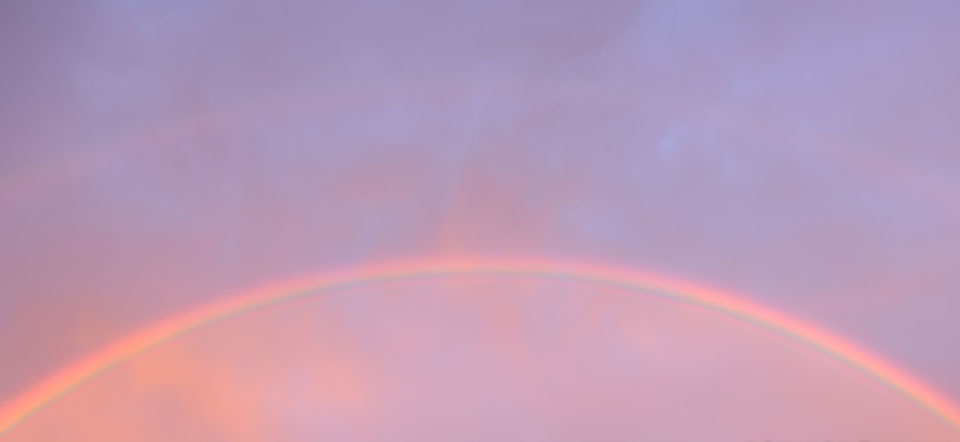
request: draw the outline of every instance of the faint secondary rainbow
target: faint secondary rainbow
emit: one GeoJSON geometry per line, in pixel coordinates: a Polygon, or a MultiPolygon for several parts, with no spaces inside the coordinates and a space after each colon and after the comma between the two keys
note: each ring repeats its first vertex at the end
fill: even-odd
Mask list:
{"type": "Polygon", "coordinates": [[[309,277],[260,288],[199,309],[189,311],[140,330],[80,360],[55,374],[0,408],[0,436],[5,435],[23,421],[85,382],[140,354],[191,331],[274,304],[320,293],[363,285],[415,279],[427,279],[460,275],[539,278],[585,282],[656,295],[699,306],[763,327],[811,346],[870,376],[908,398],[960,432],[960,408],[949,399],[906,372],[858,345],[811,323],[761,305],[727,292],[651,273],[601,266],[530,260],[439,260],[363,268],[309,277]]]}

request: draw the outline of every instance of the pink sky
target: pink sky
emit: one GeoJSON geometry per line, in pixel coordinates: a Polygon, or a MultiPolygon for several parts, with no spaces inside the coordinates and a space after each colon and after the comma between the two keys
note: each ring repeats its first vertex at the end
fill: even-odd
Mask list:
{"type": "MultiPolygon", "coordinates": [[[[819,323],[864,344],[960,402],[960,278],[954,268],[960,257],[960,53],[960,8],[951,2],[596,2],[384,2],[117,1],[0,3],[0,353],[0,404],[84,354],[155,321],[255,286],[329,269],[432,256],[544,257],[664,271],[735,292],[819,323]]],[[[875,383],[799,344],[676,305],[586,287],[450,280],[441,287],[369,288],[370,295],[281,309],[218,327],[135,360],[43,412],[11,440],[206,440],[638,440],[637,433],[659,440],[955,440],[938,422],[875,383]]]]}

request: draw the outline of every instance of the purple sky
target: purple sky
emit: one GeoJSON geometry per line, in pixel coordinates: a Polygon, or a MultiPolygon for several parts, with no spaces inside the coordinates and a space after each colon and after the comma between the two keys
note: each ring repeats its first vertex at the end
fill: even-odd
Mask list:
{"type": "MultiPolygon", "coordinates": [[[[726,287],[828,327],[875,350],[960,401],[960,272],[960,39],[960,4],[950,1],[887,2],[537,1],[98,1],[50,2],[0,1],[0,392],[0,403],[74,359],[146,324],[244,289],[326,269],[429,256],[545,257],[665,271],[707,285],[726,287]]],[[[364,362],[341,371],[405,367],[423,377],[444,363],[441,355],[407,367],[404,357],[373,363],[385,347],[372,321],[430,336],[439,332],[477,341],[464,347],[483,360],[482,340],[499,334],[497,326],[457,329],[433,309],[448,308],[473,319],[472,307],[410,296],[399,304],[359,301],[349,310],[322,313],[335,321],[361,321],[335,329],[364,362]]],[[[677,339],[677,349],[650,370],[707,367],[715,358],[685,354],[683,349],[707,348],[749,363],[773,359],[769,336],[663,305],[679,318],[673,328],[651,326],[649,334],[677,339]],[[730,342],[753,341],[759,350],[732,349],[730,342]],[[682,340],[717,335],[697,347],[682,340]]],[[[202,338],[139,361],[140,372],[163,372],[163,357],[218,374],[257,352],[242,346],[260,326],[280,335],[283,323],[300,324],[295,312],[250,326],[225,325],[220,340],[240,347],[204,360],[202,338]]],[[[590,360],[567,374],[645,382],[618,372],[616,341],[593,322],[586,333],[600,349],[554,350],[563,337],[546,338],[531,366],[590,360]]],[[[508,432],[477,438],[537,440],[539,428],[579,417],[593,425],[620,417],[583,406],[520,419],[517,410],[492,419],[508,432]]],[[[838,385],[852,376],[796,345],[784,344],[783,353],[811,371],[761,379],[770,385],[798,385],[838,385]]],[[[555,335],[565,313],[543,286],[515,307],[542,313],[519,315],[519,329],[555,335]]],[[[291,339],[262,373],[236,375],[246,386],[301,364],[297,349],[333,332],[290,328],[291,339]]],[[[715,396],[689,386],[681,371],[656,397],[676,392],[707,408],[738,390],[727,385],[715,396]]],[[[135,366],[75,402],[138,397],[120,387],[135,366]]],[[[551,387],[566,402],[584,392],[610,399],[609,387],[587,383],[572,391],[551,387]]],[[[51,410],[50,422],[79,420],[81,405],[51,410]]],[[[836,394],[886,394],[850,379],[836,394]]],[[[435,416],[438,398],[424,398],[409,416],[435,416]]],[[[755,438],[801,438],[759,425],[755,438]]],[[[315,437],[308,418],[289,440],[315,437]]],[[[448,373],[438,384],[464,389],[467,381],[448,373]]],[[[481,404],[505,400],[464,390],[481,404]]],[[[532,386],[513,371],[504,385],[532,386]]],[[[459,427],[460,410],[445,418],[451,432],[459,427]]],[[[839,430],[809,437],[862,437],[839,430]]],[[[664,428],[682,426],[673,415],[663,417],[664,428]]],[[[892,415],[906,413],[902,404],[881,408],[892,415]]],[[[493,298],[516,287],[481,291],[493,298]]],[[[907,424],[889,434],[915,435],[907,424]]],[[[783,428],[808,428],[784,417],[783,428]]],[[[743,386],[749,378],[715,381],[743,386]]],[[[746,377],[748,367],[729,368],[746,377]]]]}

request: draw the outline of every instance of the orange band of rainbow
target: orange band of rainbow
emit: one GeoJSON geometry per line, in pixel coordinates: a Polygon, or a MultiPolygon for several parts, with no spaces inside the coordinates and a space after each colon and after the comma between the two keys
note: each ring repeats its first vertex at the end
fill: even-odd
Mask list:
{"type": "Polygon", "coordinates": [[[897,367],[855,344],[808,322],[768,308],[729,293],[653,274],[591,265],[573,265],[539,261],[456,261],[444,260],[373,267],[306,278],[261,288],[157,323],[108,346],[69,366],[0,408],[0,436],[4,435],[26,419],[83,383],[128,360],[163,343],[196,329],[273,304],[323,292],[368,284],[404,280],[464,275],[547,278],[602,284],[610,287],[654,294],[699,306],[752,323],[809,345],[861,371],[903,395],[960,431],[960,409],[947,398],[897,367]]]}

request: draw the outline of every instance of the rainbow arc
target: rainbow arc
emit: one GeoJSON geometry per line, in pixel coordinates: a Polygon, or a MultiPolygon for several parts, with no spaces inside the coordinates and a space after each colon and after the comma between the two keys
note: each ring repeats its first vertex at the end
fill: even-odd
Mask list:
{"type": "Polygon", "coordinates": [[[786,336],[830,355],[896,391],[951,426],[960,433],[960,408],[945,395],[938,392],[914,376],[863,347],[812,323],[762,305],[731,293],[652,273],[602,266],[531,260],[438,260],[377,266],[318,275],[271,285],[230,297],[225,300],[160,321],[83,358],[43,381],[0,408],[0,436],[7,434],[18,425],[82,384],[143,353],[195,330],[276,304],[307,296],[369,284],[464,275],[510,277],[531,277],[584,282],[669,298],[718,312],[786,336]]]}

